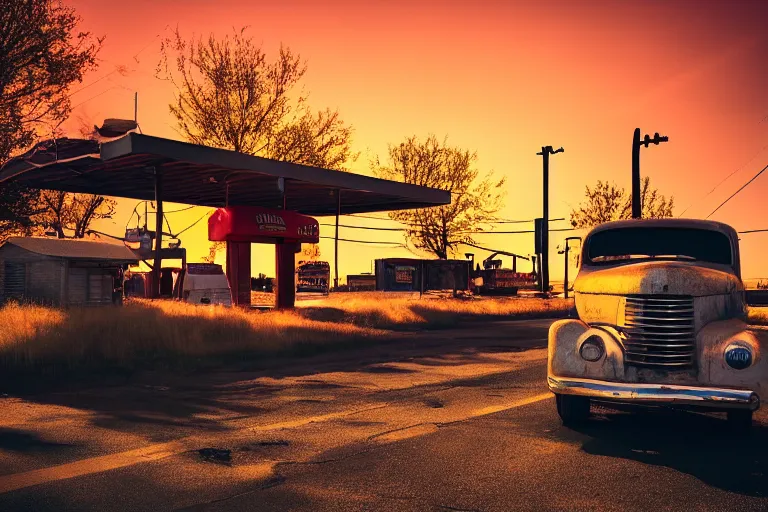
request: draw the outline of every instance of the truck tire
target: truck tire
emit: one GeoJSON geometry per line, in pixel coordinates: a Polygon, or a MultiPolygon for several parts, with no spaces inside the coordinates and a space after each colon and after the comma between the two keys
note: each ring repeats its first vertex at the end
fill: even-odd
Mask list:
{"type": "Polygon", "coordinates": [[[587,420],[590,414],[590,400],[588,397],[569,395],[555,394],[556,400],[557,411],[564,425],[575,425],[583,422],[587,420]]]}
{"type": "Polygon", "coordinates": [[[727,412],[727,417],[729,428],[735,432],[740,433],[749,433],[751,429],[752,423],[753,411],[747,410],[731,410],[727,412]]]}

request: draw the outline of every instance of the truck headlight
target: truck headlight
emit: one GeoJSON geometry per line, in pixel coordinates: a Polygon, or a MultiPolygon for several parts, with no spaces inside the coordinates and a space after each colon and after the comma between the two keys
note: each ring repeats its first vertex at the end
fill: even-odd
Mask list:
{"type": "Polygon", "coordinates": [[[739,370],[748,368],[752,363],[753,356],[752,355],[752,350],[748,347],[744,345],[736,343],[731,343],[726,348],[724,354],[725,361],[731,368],[739,370]]]}
{"type": "Polygon", "coordinates": [[[579,350],[580,355],[584,360],[592,362],[598,361],[603,355],[605,350],[602,339],[596,335],[591,335],[583,342],[579,350]]]}

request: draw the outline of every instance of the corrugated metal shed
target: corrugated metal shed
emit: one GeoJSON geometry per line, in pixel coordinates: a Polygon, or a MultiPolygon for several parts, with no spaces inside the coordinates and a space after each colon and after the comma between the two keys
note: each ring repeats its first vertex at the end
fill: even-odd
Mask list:
{"type": "Polygon", "coordinates": [[[10,301],[27,302],[58,306],[110,304],[120,300],[122,284],[122,267],[139,260],[133,251],[124,246],[100,242],[38,238],[15,237],[10,239],[0,247],[0,304],[10,301]]]}
{"type": "Polygon", "coordinates": [[[36,254],[60,258],[73,259],[106,260],[114,260],[124,262],[137,262],[139,259],[133,251],[124,245],[83,240],[30,237],[11,237],[4,243],[16,246],[36,254]]]}

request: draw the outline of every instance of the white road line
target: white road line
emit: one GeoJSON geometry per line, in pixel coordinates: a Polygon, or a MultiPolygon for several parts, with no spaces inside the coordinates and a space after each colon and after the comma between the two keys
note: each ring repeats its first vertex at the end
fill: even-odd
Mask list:
{"type": "MultiPolygon", "coordinates": [[[[169,442],[159,443],[132,450],[90,458],[55,466],[19,473],[0,476],[0,494],[22,489],[28,487],[107,471],[146,462],[158,460],[194,449],[194,441],[200,441],[194,435],[169,442]]],[[[388,404],[380,404],[375,406],[308,417],[266,425],[253,426],[242,429],[244,431],[267,431],[297,428],[310,424],[328,421],[384,407],[388,404]]],[[[490,406],[474,410],[467,417],[456,421],[461,421],[513,409],[552,398],[552,393],[542,393],[503,405],[490,406]]]]}

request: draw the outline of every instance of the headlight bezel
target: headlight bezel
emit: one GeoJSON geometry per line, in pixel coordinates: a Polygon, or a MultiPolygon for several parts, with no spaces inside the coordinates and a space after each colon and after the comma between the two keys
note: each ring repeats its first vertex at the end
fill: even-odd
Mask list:
{"type": "Polygon", "coordinates": [[[580,345],[579,350],[579,354],[582,359],[588,362],[599,362],[605,355],[606,351],[604,342],[601,336],[597,334],[590,334],[580,345]],[[588,352],[585,356],[585,348],[589,351],[595,351],[590,355],[588,352]]]}

